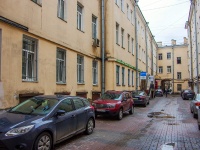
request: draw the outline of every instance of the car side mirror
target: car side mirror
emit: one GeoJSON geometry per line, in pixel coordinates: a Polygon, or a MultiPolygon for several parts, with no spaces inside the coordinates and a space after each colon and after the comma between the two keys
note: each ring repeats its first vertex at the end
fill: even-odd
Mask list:
{"type": "Polygon", "coordinates": [[[56,114],[56,116],[63,116],[65,113],[65,111],[63,110],[58,110],[56,114]]]}

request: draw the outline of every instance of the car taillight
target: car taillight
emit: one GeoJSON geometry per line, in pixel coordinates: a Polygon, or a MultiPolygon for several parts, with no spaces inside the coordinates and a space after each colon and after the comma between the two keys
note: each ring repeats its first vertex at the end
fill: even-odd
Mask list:
{"type": "Polygon", "coordinates": [[[196,106],[200,106],[200,102],[196,102],[195,104],[196,106]]]}
{"type": "Polygon", "coordinates": [[[93,111],[94,110],[94,106],[90,105],[90,107],[93,111]]]}

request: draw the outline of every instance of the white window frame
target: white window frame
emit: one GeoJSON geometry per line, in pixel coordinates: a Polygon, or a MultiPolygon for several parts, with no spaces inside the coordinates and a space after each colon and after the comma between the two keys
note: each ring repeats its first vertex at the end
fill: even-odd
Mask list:
{"type": "Polygon", "coordinates": [[[27,36],[25,34],[23,37],[22,56],[22,80],[25,81],[35,81],[39,80],[37,78],[37,67],[38,69],[37,62],[37,58],[38,60],[37,55],[38,51],[37,48],[38,40],[35,39],[27,36]],[[30,63],[31,61],[31,65],[30,63]]]}
{"type": "Polygon", "coordinates": [[[84,82],[84,57],[80,55],[77,55],[77,83],[79,84],[83,84],[84,82]]]}
{"type": "Polygon", "coordinates": [[[182,79],[182,76],[181,72],[177,72],[177,79],[182,79]]]}
{"type": "Polygon", "coordinates": [[[130,36],[131,35],[127,34],[127,38],[128,40],[127,39],[128,43],[127,41],[128,47],[128,52],[130,52],[130,36]]]}
{"type": "Polygon", "coordinates": [[[37,4],[41,6],[42,4],[42,0],[30,0],[37,4]]]}
{"type": "Polygon", "coordinates": [[[59,83],[65,84],[66,82],[66,51],[60,48],[57,48],[56,61],[56,82],[59,83]],[[61,54],[62,52],[62,58],[57,57],[59,56],[59,52],[61,54]]]}
{"type": "Polygon", "coordinates": [[[124,0],[120,0],[120,3],[121,11],[124,12],[124,0]]]}
{"type": "Polygon", "coordinates": [[[162,60],[162,53],[159,53],[158,56],[158,60],[162,60]]]}
{"type": "Polygon", "coordinates": [[[128,69],[128,86],[132,85],[130,83],[130,69],[128,69]]]}
{"type": "Polygon", "coordinates": [[[132,86],[134,86],[134,71],[132,69],[132,86]]]}
{"type": "Polygon", "coordinates": [[[116,65],[116,85],[120,85],[120,66],[118,65],[116,65]]]}
{"type": "Polygon", "coordinates": [[[119,25],[120,24],[116,23],[116,43],[119,44],[119,25]]]}
{"type": "Polygon", "coordinates": [[[127,16],[128,20],[130,20],[129,9],[129,5],[127,3],[127,16]]]}
{"type": "Polygon", "coordinates": [[[92,62],[92,73],[93,81],[93,85],[98,85],[98,61],[94,60],[92,62]]]}
{"type": "Polygon", "coordinates": [[[122,84],[124,87],[125,83],[125,67],[122,67],[122,84]]]}
{"type": "Polygon", "coordinates": [[[92,16],[92,37],[93,39],[97,39],[97,35],[98,37],[97,32],[97,17],[93,15],[92,16]]]}
{"type": "Polygon", "coordinates": [[[167,59],[170,60],[171,58],[171,52],[168,52],[167,55],[167,59]]]}
{"type": "Polygon", "coordinates": [[[167,66],[167,73],[171,73],[171,66],[167,66]]]}
{"type": "Polygon", "coordinates": [[[134,39],[132,37],[132,53],[134,56],[134,39]]]}
{"type": "Polygon", "coordinates": [[[83,15],[84,15],[83,12],[83,7],[79,2],[77,5],[77,29],[81,31],[83,31],[83,22],[84,24],[83,15]],[[82,11],[79,11],[79,7],[80,9],[82,11]]]}
{"type": "Polygon", "coordinates": [[[163,73],[163,66],[159,66],[158,71],[159,73],[163,73]]]}
{"type": "Polygon", "coordinates": [[[58,15],[57,13],[58,17],[59,18],[66,21],[67,19],[67,4],[66,0],[58,0],[58,15]],[[64,9],[61,9],[62,8],[64,9]]]}

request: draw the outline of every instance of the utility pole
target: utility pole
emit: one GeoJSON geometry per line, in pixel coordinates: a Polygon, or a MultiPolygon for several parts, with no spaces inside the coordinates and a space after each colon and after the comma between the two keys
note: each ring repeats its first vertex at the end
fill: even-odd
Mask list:
{"type": "Polygon", "coordinates": [[[140,0],[135,0],[134,12],[135,20],[135,34],[136,48],[136,92],[138,89],[138,43],[137,28],[137,16],[136,12],[138,12],[136,10],[138,6],[138,1],[140,0]]]}

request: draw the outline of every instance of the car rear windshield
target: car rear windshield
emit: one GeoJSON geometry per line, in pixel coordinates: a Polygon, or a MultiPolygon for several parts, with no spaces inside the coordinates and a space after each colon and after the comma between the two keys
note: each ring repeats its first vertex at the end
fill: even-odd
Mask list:
{"type": "Polygon", "coordinates": [[[142,95],[143,93],[143,91],[133,91],[132,93],[132,97],[139,96],[137,95],[142,95]]]}
{"type": "Polygon", "coordinates": [[[58,103],[58,100],[56,99],[40,98],[32,98],[30,99],[29,99],[21,103],[13,108],[8,112],[12,113],[29,114],[40,115],[44,115],[50,112],[54,106],[58,103]]]}
{"type": "Polygon", "coordinates": [[[113,100],[121,100],[121,94],[117,93],[104,93],[101,97],[102,100],[112,99],[113,100]]]}

